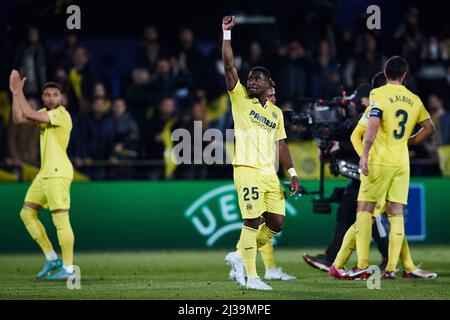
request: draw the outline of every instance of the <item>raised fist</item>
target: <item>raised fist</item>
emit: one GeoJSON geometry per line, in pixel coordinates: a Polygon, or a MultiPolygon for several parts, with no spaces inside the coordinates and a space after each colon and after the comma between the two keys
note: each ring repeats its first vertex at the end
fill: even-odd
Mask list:
{"type": "Polygon", "coordinates": [[[234,27],[235,23],[235,17],[233,16],[224,16],[222,22],[222,29],[225,30],[230,30],[234,27]]]}

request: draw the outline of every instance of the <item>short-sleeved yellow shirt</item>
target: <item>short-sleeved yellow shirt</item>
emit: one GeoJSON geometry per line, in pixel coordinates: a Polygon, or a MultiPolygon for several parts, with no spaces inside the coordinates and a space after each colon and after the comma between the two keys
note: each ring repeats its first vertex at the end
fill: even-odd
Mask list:
{"type": "Polygon", "coordinates": [[[381,120],[379,129],[374,143],[369,154],[369,164],[374,164],[384,166],[404,166],[409,164],[408,140],[416,125],[418,123],[430,118],[429,114],[418,96],[414,94],[402,85],[388,84],[375,89],[370,92],[370,104],[368,113],[369,117],[364,115],[359,123],[364,122],[370,117],[379,117],[381,120]]]}
{"type": "Polygon", "coordinates": [[[233,121],[234,119],[235,151],[233,165],[238,166],[247,166],[263,170],[268,173],[275,173],[275,164],[278,150],[276,146],[276,142],[286,138],[283,115],[282,111],[275,105],[267,100],[263,106],[257,98],[250,98],[245,87],[238,81],[234,89],[229,91],[232,107],[233,121]]]}
{"type": "Polygon", "coordinates": [[[40,109],[39,112],[47,112],[50,122],[39,124],[40,130],[41,167],[39,172],[37,178],[42,178],[59,177],[73,179],[73,167],[67,155],[66,151],[69,143],[72,126],[71,116],[63,106],[59,106],[52,110],[48,110],[45,108],[40,109]]]}

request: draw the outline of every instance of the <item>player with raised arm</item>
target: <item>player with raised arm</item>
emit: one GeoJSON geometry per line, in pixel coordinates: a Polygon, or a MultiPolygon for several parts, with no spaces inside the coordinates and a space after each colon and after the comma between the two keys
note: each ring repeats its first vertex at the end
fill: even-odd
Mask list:
{"type": "Polygon", "coordinates": [[[283,229],[285,214],[285,198],[283,189],[276,173],[277,156],[279,155],[281,163],[291,173],[291,196],[299,191],[299,181],[296,173],[285,141],[286,136],[282,111],[265,98],[271,83],[270,71],[263,67],[255,67],[250,71],[246,87],[240,83],[237,70],[234,65],[231,44],[231,31],[235,24],[234,16],[225,16],[222,21],[222,28],[224,34],[222,52],[227,89],[231,100],[235,134],[234,180],[238,196],[239,206],[244,222],[240,238],[240,247],[237,252],[230,253],[226,259],[235,271],[236,279],[241,286],[245,285],[248,289],[263,290],[273,289],[258,278],[256,267],[256,251],[270,241],[279,232],[283,229]],[[261,225],[261,216],[265,218],[261,225]]]}
{"type": "Polygon", "coordinates": [[[41,129],[40,140],[41,168],[28,190],[20,215],[28,232],[40,247],[44,254],[46,259],[43,269],[37,274],[36,279],[45,278],[51,280],[67,279],[74,274],[73,258],[74,236],[69,219],[70,199],[70,188],[73,177],[73,167],[67,155],[66,150],[69,142],[72,123],[70,115],[61,104],[61,89],[58,83],[50,82],[43,85],[42,92],[42,98],[45,107],[37,111],[32,108],[26,100],[23,89],[26,78],[21,79],[18,71],[12,70],[10,77],[10,88],[13,98],[13,121],[17,124],[37,125],[41,129]],[[52,219],[56,228],[58,240],[62,253],[62,262],[57,256],[43,226],[38,217],[38,213],[41,208],[49,208],[52,214],[52,219]],[[48,273],[59,269],[53,276],[48,273]]]}
{"type": "MultiPolygon", "coordinates": [[[[277,267],[274,256],[274,249],[272,241],[270,241],[258,249],[264,264],[265,268],[265,274],[264,279],[269,280],[279,280],[284,281],[295,280],[296,277],[285,272],[279,267],[277,267]]],[[[275,105],[276,101],[276,96],[275,83],[271,79],[271,86],[268,90],[266,95],[266,99],[275,105]]],[[[229,278],[232,280],[236,280],[235,272],[232,267],[229,274],[229,278]]],[[[237,250],[240,246],[239,240],[236,246],[237,250]]],[[[264,218],[261,218],[261,223],[262,223],[264,218]]]]}

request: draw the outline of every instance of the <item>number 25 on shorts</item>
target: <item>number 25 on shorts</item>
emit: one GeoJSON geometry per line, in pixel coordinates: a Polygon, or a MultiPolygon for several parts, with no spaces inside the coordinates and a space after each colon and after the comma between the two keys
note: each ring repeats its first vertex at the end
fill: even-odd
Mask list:
{"type": "Polygon", "coordinates": [[[244,201],[248,201],[252,199],[255,200],[259,199],[259,196],[258,187],[253,187],[249,188],[245,187],[243,188],[244,196],[244,201]]]}

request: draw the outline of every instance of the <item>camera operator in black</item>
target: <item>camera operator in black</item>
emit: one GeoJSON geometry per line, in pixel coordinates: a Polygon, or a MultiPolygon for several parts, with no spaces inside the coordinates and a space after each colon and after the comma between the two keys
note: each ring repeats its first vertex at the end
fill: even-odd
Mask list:
{"type": "MultiPolygon", "coordinates": [[[[349,183],[343,191],[341,201],[337,211],[336,223],[334,233],[331,242],[323,254],[312,256],[304,254],[303,259],[310,265],[323,271],[328,271],[336,256],[341,246],[345,234],[349,227],[353,225],[356,219],[357,199],[360,183],[359,179],[350,179],[349,183]]],[[[345,160],[352,163],[359,164],[359,157],[354,149],[350,139],[351,134],[369,104],[369,94],[371,89],[384,85],[386,81],[383,73],[381,72],[374,77],[372,81],[373,86],[369,84],[363,84],[358,87],[355,92],[355,97],[351,100],[355,105],[355,115],[347,127],[346,133],[339,137],[339,141],[334,141],[330,151],[330,156],[340,160],[345,160]]],[[[381,224],[373,223],[372,235],[382,256],[383,259],[380,265],[380,269],[384,270],[388,257],[388,238],[385,230],[379,230],[379,228],[383,228],[381,224]],[[384,235],[380,237],[380,233],[384,235]]]]}

